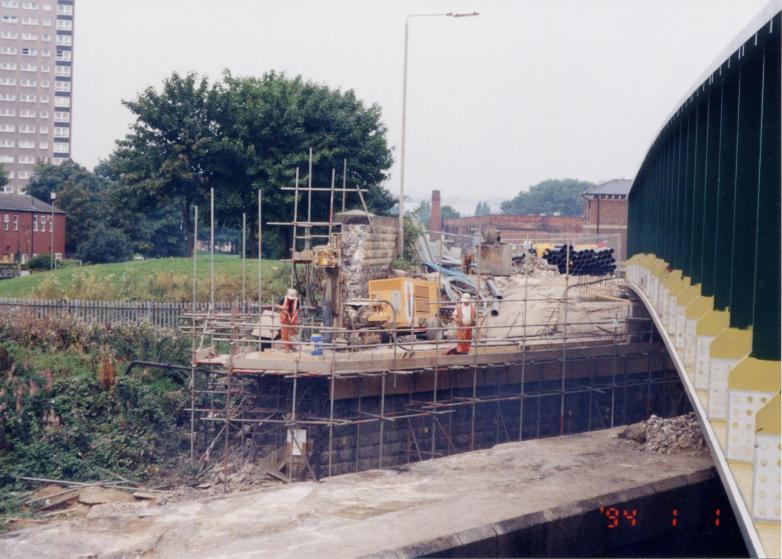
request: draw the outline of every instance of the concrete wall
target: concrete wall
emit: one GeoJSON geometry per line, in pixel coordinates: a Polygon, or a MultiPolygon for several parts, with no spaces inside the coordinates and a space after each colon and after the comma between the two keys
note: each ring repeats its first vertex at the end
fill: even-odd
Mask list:
{"type": "MultiPolygon", "coordinates": [[[[645,488],[648,492],[657,491],[643,497],[633,497],[630,491],[609,504],[619,513],[616,526],[592,503],[576,502],[569,508],[550,509],[540,514],[508,520],[483,531],[483,538],[478,530],[454,534],[449,537],[452,546],[443,550],[443,540],[428,542],[413,549],[405,548],[398,550],[399,556],[445,557],[749,557],[729,502],[718,478],[712,474],[709,479],[698,481],[699,475],[692,475],[692,483],[669,489],[663,485],[645,488]],[[626,511],[636,511],[634,526],[624,516],[626,511]],[[716,527],[714,512],[720,509],[720,524],[716,527]],[[671,521],[673,508],[678,513],[676,526],[671,521]]],[[[667,484],[686,483],[690,480],[676,479],[667,484]]]]}
{"type": "MultiPolygon", "coordinates": [[[[567,375],[564,417],[561,413],[561,365],[554,363],[527,363],[523,405],[516,397],[520,392],[519,375],[522,368],[520,364],[483,368],[477,371],[477,398],[484,401],[471,405],[473,371],[469,369],[439,373],[438,402],[461,401],[461,405],[442,408],[436,420],[416,413],[422,402],[432,401],[431,371],[413,375],[387,375],[384,416],[400,418],[382,424],[383,457],[380,461],[381,423],[371,419],[381,414],[381,400],[376,389],[381,376],[355,377],[348,382],[357,385],[357,396],[348,396],[338,388],[335,393],[334,418],[370,420],[365,423],[334,427],[331,460],[334,475],[382,467],[393,467],[431,457],[433,432],[435,456],[464,452],[518,439],[520,431],[524,440],[583,432],[642,421],[652,414],[665,417],[688,412],[690,408],[678,378],[662,354],[620,355],[615,362],[613,358],[589,360],[589,367],[575,375],[567,375]],[[585,385],[593,386],[596,390],[579,390],[585,385]]],[[[301,418],[329,416],[329,382],[323,377],[298,380],[297,416],[301,418]]],[[[292,392],[290,379],[265,378],[257,384],[255,405],[260,408],[280,407],[290,409],[292,392]]],[[[306,425],[310,463],[318,478],[328,475],[329,451],[329,430],[327,426],[306,425]]],[[[262,456],[285,445],[284,428],[271,426],[257,432],[253,439],[262,456]]]]}

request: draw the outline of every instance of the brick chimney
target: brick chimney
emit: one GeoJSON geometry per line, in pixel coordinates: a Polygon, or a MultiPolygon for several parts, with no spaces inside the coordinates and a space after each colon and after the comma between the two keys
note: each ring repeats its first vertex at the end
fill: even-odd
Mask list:
{"type": "Polygon", "coordinates": [[[429,224],[430,240],[435,240],[440,238],[439,232],[443,230],[443,225],[441,217],[441,207],[440,190],[433,190],[432,193],[429,224]]]}

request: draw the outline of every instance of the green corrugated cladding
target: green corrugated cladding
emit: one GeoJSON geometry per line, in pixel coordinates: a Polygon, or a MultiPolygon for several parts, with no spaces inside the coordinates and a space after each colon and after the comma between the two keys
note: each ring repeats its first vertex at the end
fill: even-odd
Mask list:
{"type": "Polygon", "coordinates": [[[782,14],[777,14],[720,66],[683,104],[665,125],[647,154],[635,180],[629,198],[628,254],[654,253],[701,286],[702,295],[715,297],[715,309],[730,309],[731,327],[753,328],[753,356],[760,359],[780,360],[780,203],[782,157],[780,141],[782,113],[780,39],[782,28],[782,14]]]}

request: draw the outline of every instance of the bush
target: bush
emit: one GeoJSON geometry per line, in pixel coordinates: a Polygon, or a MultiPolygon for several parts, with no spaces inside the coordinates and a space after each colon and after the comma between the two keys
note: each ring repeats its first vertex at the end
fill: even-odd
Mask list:
{"type": "Polygon", "coordinates": [[[403,224],[404,236],[403,259],[410,262],[418,260],[415,244],[418,238],[424,234],[423,228],[413,219],[409,216],[405,216],[403,224]]]}
{"type": "MultiPolygon", "coordinates": [[[[125,364],[133,359],[183,364],[190,361],[190,340],[145,324],[112,326],[83,324],[66,318],[39,319],[24,313],[0,316],[0,473],[0,501],[7,487],[16,486],[15,475],[32,475],[69,479],[93,479],[100,475],[99,467],[142,477],[150,465],[160,464],[179,450],[181,412],[187,400],[185,378],[167,371],[137,368],[127,375],[125,364]]],[[[13,504],[0,502],[1,513],[13,504]]]]}
{"type": "Polygon", "coordinates": [[[89,239],[79,246],[77,254],[78,258],[86,262],[93,263],[104,263],[117,262],[127,260],[131,257],[133,252],[128,240],[124,233],[119,228],[108,228],[100,224],[91,231],[89,239]]]}
{"type": "Polygon", "coordinates": [[[0,373],[7,388],[0,395],[0,487],[14,483],[17,474],[79,480],[94,479],[102,468],[133,475],[142,475],[148,466],[162,461],[178,449],[179,439],[176,430],[178,413],[185,401],[184,391],[159,390],[144,379],[121,375],[111,390],[103,390],[95,376],[78,376],[48,381],[16,362],[12,370],[0,373]]]}
{"type": "Polygon", "coordinates": [[[174,332],[157,328],[145,323],[112,325],[94,324],[86,324],[70,318],[50,317],[40,319],[29,313],[17,312],[0,316],[0,340],[8,341],[23,347],[43,352],[60,353],[72,351],[81,354],[96,354],[108,350],[113,358],[123,361],[142,360],[181,364],[188,364],[190,358],[191,340],[174,332]]]}
{"type": "Polygon", "coordinates": [[[30,270],[40,271],[45,270],[50,270],[51,266],[51,255],[46,253],[34,256],[28,261],[27,265],[30,270]]]}

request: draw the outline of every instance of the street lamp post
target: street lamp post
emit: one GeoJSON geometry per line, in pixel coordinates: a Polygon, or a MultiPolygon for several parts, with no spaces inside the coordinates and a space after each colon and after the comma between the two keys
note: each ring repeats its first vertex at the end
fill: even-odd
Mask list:
{"type": "Polygon", "coordinates": [[[51,205],[50,228],[50,269],[53,270],[55,269],[54,240],[54,202],[56,199],[56,192],[52,191],[50,194],[51,205]]]}
{"type": "Polygon", "coordinates": [[[404,243],[404,192],[405,170],[405,156],[406,122],[407,88],[408,50],[409,26],[409,19],[419,17],[453,17],[457,18],[479,16],[478,12],[461,13],[457,12],[450,12],[446,13],[416,14],[407,15],[405,21],[404,39],[405,37],[404,48],[403,87],[402,124],[401,139],[400,172],[400,177],[398,239],[397,251],[399,256],[403,255],[404,243]]]}

